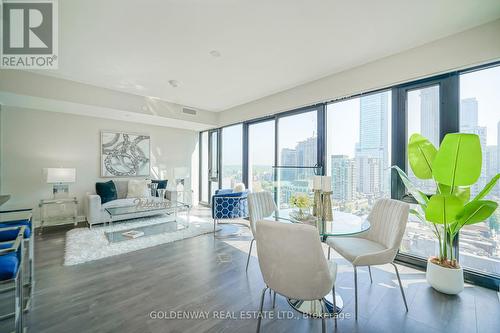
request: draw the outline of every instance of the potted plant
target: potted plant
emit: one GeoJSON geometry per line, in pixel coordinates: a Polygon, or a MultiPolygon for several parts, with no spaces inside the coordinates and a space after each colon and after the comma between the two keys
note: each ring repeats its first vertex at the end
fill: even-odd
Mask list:
{"type": "Polygon", "coordinates": [[[417,209],[411,209],[410,213],[423,222],[429,222],[438,241],[439,247],[439,255],[428,259],[426,277],[428,282],[434,289],[447,294],[457,294],[464,289],[463,271],[459,264],[453,245],[453,240],[460,231],[462,227],[484,221],[493,214],[499,204],[494,201],[484,199],[497,183],[500,174],[495,175],[478,194],[471,199],[470,187],[476,183],[481,174],[482,155],[479,137],[474,134],[455,133],[446,135],[438,151],[429,140],[419,134],[413,134],[410,138],[408,146],[408,157],[411,169],[417,178],[434,181],[436,185],[435,193],[427,194],[417,188],[400,168],[392,166],[398,173],[408,191],[418,203],[417,209]]]}

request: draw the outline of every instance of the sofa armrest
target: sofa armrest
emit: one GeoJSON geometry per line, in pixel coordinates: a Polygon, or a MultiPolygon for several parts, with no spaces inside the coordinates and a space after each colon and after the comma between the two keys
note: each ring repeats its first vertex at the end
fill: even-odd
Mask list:
{"type": "Polygon", "coordinates": [[[101,223],[101,199],[99,195],[93,194],[87,194],[86,197],[85,208],[85,212],[86,218],[88,222],[90,225],[98,223],[101,223]]]}

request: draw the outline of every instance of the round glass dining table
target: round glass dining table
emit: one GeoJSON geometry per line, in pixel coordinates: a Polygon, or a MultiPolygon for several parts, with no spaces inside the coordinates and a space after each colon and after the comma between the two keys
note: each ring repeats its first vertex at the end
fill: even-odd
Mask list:
{"type": "MultiPolygon", "coordinates": [[[[369,221],[365,218],[348,213],[337,211],[333,211],[333,221],[325,222],[324,227],[318,227],[318,233],[322,241],[326,241],[327,237],[338,237],[355,235],[367,231],[370,227],[369,221]]],[[[330,292],[323,300],[326,306],[326,314],[323,309],[320,301],[307,301],[288,299],[288,303],[295,309],[301,313],[316,317],[326,316],[330,317],[341,312],[343,308],[343,300],[339,294],[330,292]],[[335,297],[335,308],[333,304],[333,297],[335,297]]],[[[291,209],[281,209],[273,215],[273,219],[279,222],[290,223],[297,223],[312,224],[307,222],[303,222],[293,218],[291,209]]]]}

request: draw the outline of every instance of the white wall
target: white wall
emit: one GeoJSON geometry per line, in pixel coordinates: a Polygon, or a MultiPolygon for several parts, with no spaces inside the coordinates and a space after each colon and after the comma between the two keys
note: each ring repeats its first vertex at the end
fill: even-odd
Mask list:
{"type": "Polygon", "coordinates": [[[339,73],[242,105],[221,112],[219,116],[219,122],[221,126],[293,109],[313,104],[370,91],[417,79],[493,61],[500,59],[500,19],[492,22],[436,41],[428,44],[339,73]]]}
{"type": "Polygon", "coordinates": [[[0,193],[13,195],[8,204],[36,206],[35,218],[38,219],[38,204],[40,199],[51,197],[52,186],[43,182],[42,169],[48,167],[75,167],[77,171],[77,182],[70,185],[70,192],[77,196],[80,202],[79,213],[83,213],[82,203],[84,194],[95,190],[95,182],[106,180],[100,178],[100,130],[107,130],[144,133],[151,135],[151,178],[159,177],[172,180],[174,168],[187,168],[195,177],[192,185],[195,191],[193,198],[198,198],[197,183],[198,157],[197,144],[198,134],[194,131],[131,123],[106,119],[3,106],[0,115],[1,154],[0,167],[1,176],[0,193]]]}

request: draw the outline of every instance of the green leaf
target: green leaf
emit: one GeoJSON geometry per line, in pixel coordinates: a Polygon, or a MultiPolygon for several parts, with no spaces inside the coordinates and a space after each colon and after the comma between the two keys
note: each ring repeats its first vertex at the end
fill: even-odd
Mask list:
{"type": "Polygon", "coordinates": [[[431,197],[427,206],[425,213],[426,219],[431,222],[441,224],[449,224],[455,222],[457,214],[461,211],[463,207],[463,203],[457,196],[448,194],[439,194],[431,197]]]}
{"type": "Polygon", "coordinates": [[[480,200],[486,196],[488,195],[488,194],[495,186],[500,177],[500,173],[499,173],[491,179],[491,180],[483,189],[473,200],[480,200]]]}
{"type": "Polygon", "coordinates": [[[443,184],[438,184],[439,190],[441,194],[452,194],[458,197],[464,204],[468,202],[470,198],[470,187],[457,187],[459,186],[454,187],[453,191],[451,191],[451,187],[443,184]]]}
{"type": "Polygon", "coordinates": [[[437,150],[433,144],[426,138],[419,134],[414,134],[409,138],[408,151],[408,157],[411,168],[416,177],[422,179],[432,179],[432,164],[435,157],[437,153],[437,150]]]}
{"type": "Polygon", "coordinates": [[[426,221],[424,216],[418,211],[414,209],[410,209],[409,212],[411,214],[417,217],[421,222],[425,223],[426,221]]]}
{"type": "Polygon", "coordinates": [[[498,206],[498,203],[493,201],[487,200],[474,200],[464,206],[464,207],[457,215],[457,221],[460,226],[478,223],[484,221],[492,215],[498,206]]]}
{"type": "Polygon", "coordinates": [[[452,134],[447,134],[443,140],[432,165],[432,174],[435,180],[442,184],[450,186],[468,186],[474,184],[480,176],[481,172],[482,155],[479,137],[475,134],[454,133],[452,134]]]}
{"type": "Polygon", "coordinates": [[[411,181],[403,170],[402,170],[397,166],[392,166],[393,170],[394,168],[398,173],[403,183],[408,191],[415,199],[420,205],[426,206],[427,202],[429,201],[428,197],[415,186],[411,181]]]}

